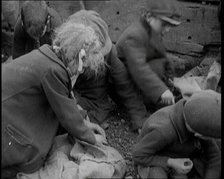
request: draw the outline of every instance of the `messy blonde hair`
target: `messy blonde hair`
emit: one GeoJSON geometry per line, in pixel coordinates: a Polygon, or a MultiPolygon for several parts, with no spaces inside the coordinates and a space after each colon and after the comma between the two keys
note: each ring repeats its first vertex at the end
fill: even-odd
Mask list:
{"type": "Polygon", "coordinates": [[[77,23],[72,23],[71,21],[67,21],[55,30],[55,33],[53,39],[53,47],[59,51],[64,54],[64,59],[60,58],[64,61],[65,65],[66,65],[72,61],[78,66],[78,56],[81,49],[84,49],[86,53],[85,61],[87,62],[89,68],[97,74],[100,71],[104,69],[104,58],[100,51],[102,47],[102,45],[100,41],[93,28],[92,27],[77,23]]]}

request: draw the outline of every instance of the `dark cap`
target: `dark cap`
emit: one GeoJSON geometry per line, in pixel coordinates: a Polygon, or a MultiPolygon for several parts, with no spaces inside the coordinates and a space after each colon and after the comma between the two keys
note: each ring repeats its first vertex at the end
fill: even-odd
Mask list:
{"type": "Polygon", "coordinates": [[[221,138],[221,94],[218,93],[212,90],[205,90],[203,91],[197,92],[190,97],[185,103],[183,112],[184,114],[185,120],[190,127],[192,129],[196,132],[203,135],[203,136],[217,138],[221,138]]]}
{"type": "Polygon", "coordinates": [[[178,2],[175,0],[149,0],[149,6],[148,4],[149,10],[149,12],[153,15],[158,17],[164,21],[168,22],[170,24],[175,26],[180,25],[181,22],[175,19],[175,18],[179,18],[181,14],[179,8],[178,2]]]}

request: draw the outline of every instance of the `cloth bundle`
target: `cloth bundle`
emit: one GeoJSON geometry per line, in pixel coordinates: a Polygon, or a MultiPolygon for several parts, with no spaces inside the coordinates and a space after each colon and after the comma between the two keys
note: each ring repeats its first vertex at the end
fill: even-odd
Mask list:
{"type": "Polygon", "coordinates": [[[173,83],[174,87],[178,89],[183,97],[184,98],[186,98],[190,96],[195,92],[208,89],[212,89],[212,90],[216,91],[219,81],[221,77],[221,66],[219,62],[214,61],[209,70],[207,76],[196,76],[186,77],[184,76],[179,78],[175,78],[173,79],[173,83]]]}
{"type": "Polygon", "coordinates": [[[31,174],[19,173],[17,175],[17,179],[76,179],[99,178],[121,178],[124,176],[126,169],[126,165],[124,160],[117,150],[111,147],[102,144],[101,146],[92,145],[82,141],[76,141],[74,147],[69,141],[67,135],[63,135],[56,137],[48,158],[43,167],[39,170],[31,174]]]}

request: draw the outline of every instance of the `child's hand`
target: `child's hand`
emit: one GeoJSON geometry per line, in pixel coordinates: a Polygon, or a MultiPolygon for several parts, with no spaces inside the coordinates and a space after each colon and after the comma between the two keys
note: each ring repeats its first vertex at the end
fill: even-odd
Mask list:
{"type": "Polygon", "coordinates": [[[100,146],[100,145],[104,144],[108,144],[106,137],[103,136],[99,134],[96,134],[94,135],[96,139],[96,145],[100,146]]]}
{"type": "Polygon", "coordinates": [[[170,167],[175,170],[176,173],[181,174],[186,174],[191,171],[192,167],[193,167],[193,163],[190,159],[186,158],[179,158],[175,159],[172,158],[168,159],[167,164],[170,167]]]}
{"type": "Polygon", "coordinates": [[[172,93],[170,90],[166,90],[161,96],[161,103],[165,105],[171,105],[175,103],[173,94],[172,93]]]}

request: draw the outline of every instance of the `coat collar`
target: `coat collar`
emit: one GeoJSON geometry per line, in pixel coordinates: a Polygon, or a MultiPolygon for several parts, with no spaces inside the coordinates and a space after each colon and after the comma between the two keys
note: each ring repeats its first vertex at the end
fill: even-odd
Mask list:
{"type": "Polygon", "coordinates": [[[163,46],[162,41],[158,34],[153,30],[144,17],[140,17],[140,22],[144,28],[147,32],[147,33],[149,36],[149,42],[150,46],[152,46],[157,52],[160,56],[165,57],[166,55],[166,51],[164,45],[163,46]]]}
{"type": "Polygon", "coordinates": [[[176,103],[173,107],[173,109],[170,114],[170,118],[177,133],[181,144],[185,142],[189,137],[190,134],[191,136],[191,133],[189,133],[185,125],[185,119],[184,121],[183,111],[184,105],[186,101],[187,100],[181,99],[180,101],[176,103]]]}
{"type": "Polygon", "coordinates": [[[56,63],[57,63],[61,66],[66,70],[67,70],[66,66],[65,65],[57,56],[53,51],[51,46],[47,44],[45,44],[41,46],[38,50],[43,54],[48,57],[48,58],[56,63]]]}

